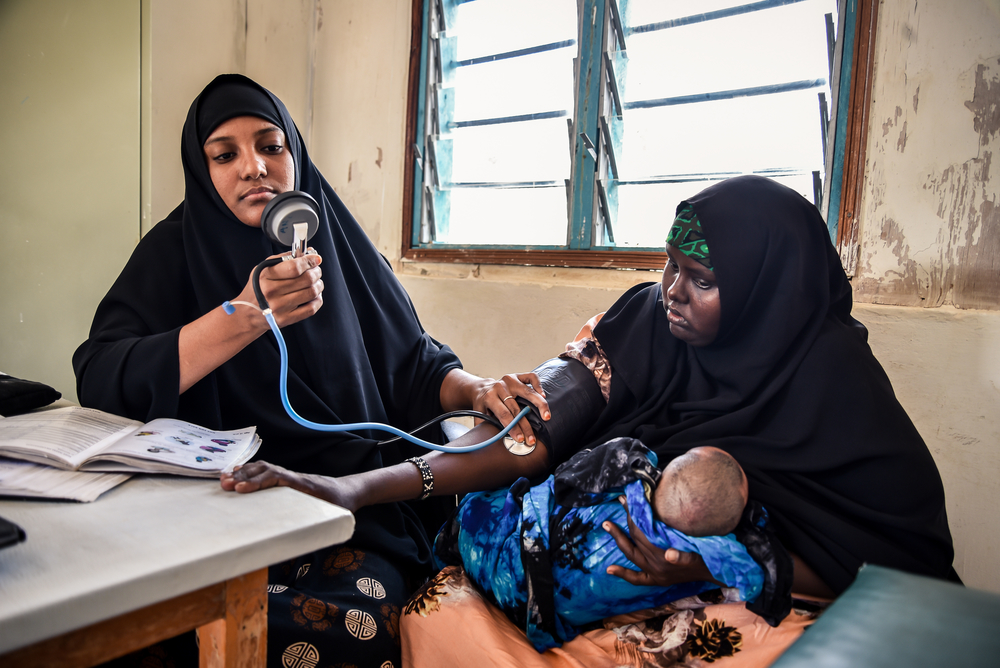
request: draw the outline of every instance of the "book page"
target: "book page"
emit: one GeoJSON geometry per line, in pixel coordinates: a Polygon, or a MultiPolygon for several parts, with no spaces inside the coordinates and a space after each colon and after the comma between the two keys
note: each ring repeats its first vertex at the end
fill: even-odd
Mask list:
{"type": "MultiPolygon", "coordinates": [[[[100,457],[95,457],[95,466],[86,468],[97,469],[96,462],[107,459],[118,462],[140,459],[193,470],[219,472],[245,460],[248,449],[256,445],[256,427],[227,431],[217,431],[179,420],[161,418],[151,421],[127,437],[120,440],[102,451],[100,457]]],[[[153,471],[163,469],[139,464],[145,469],[153,471]]]]}
{"type": "Polygon", "coordinates": [[[20,457],[33,454],[32,461],[44,461],[64,467],[77,468],[92,454],[99,451],[105,446],[140,427],[142,423],[92,409],[73,406],[45,411],[41,411],[0,419],[0,451],[7,450],[6,455],[20,457]]]}

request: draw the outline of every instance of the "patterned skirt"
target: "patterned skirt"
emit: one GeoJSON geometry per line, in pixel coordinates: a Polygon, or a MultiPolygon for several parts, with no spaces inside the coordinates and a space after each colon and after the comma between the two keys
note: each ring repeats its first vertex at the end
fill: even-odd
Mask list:
{"type": "Polygon", "coordinates": [[[267,665],[288,668],[346,667],[400,668],[399,615],[412,589],[399,569],[387,559],[373,552],[364,552],[348,546],[337,546],[273,566],[269,569],[267,665]]]}

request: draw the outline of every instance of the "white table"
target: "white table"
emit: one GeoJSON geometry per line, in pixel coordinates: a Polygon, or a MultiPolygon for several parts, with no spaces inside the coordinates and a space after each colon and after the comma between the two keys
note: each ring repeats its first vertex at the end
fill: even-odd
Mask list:
{"type": "Polygon", "coordinates": [[[354,517],[346,510],[284,487],[245,495],[224,492],[217,481],[174,477],[138,476],[89,504],[52,501],[0,500],[0,515],[20,525],[27,533],[27,542],[0,550],[0,666],[90,666],[188,630],[199,628],[202,666],[264,665],[266,642],[266,566],[349,539],[354,529],[354,517]]]}

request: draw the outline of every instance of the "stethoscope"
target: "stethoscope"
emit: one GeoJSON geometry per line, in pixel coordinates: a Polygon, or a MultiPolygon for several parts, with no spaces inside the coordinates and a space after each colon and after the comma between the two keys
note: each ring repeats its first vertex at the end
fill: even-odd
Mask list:
{"type": "MultiPolygon", "coordinates": [[[[530,412],[530,407],[524,407],[507,426],[502,428],[498,434],[482,442],[466,446],[439,445],[419,438],[390,425],[374,422],[352,423],[332,425],[313,422],[298,415],[290,404],[287,394],[288,354],[284,338],[260,287],[259,278],[261,270],[307,253],[307,242],[319,228],[319,208],[315,199],[306,192],[290,191],[275,196],[266,206],[262,214],[261,225],[268,237],[279,244],[291,247],[291,254],[265,260],[256,266],[252,274],[252,284],[259,307],[276,339],[280,354],[279,392],[283,407],[292,420],[309,429],[327,432],[343,432],[361,430],[375,430],[391,433],[397,437],[378,444],[383,445],[401,438],[425,448],[450,453],[471,452],[488,446],[502,439],[510,453],[523,456],[531,453],[536,447],[506,437],[514,425],[530,412]]],[[[413,434],[451,417],[470,416],[486,420],[501,428],[501,423],[493,417],[477,411],[455,411],[437,417],[416,429],[413,434]]],[[[227,301],[222,306],[228,315],[235,311],[233,304],[227,301]]]]}

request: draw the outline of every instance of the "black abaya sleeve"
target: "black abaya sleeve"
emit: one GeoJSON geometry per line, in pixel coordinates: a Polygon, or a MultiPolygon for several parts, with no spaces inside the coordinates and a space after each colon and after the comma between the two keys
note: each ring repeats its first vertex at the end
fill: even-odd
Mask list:
{"type": "Polygon", "coordinates": [[[166,220],[157,225],[140,243],[113,286],[98,307],[88,339],[78,348],[73,357],[79,399],[82,405],[143,421],[159,417],[175,417],[179,410],[179,364],[178,341],[180,327],[198,316],[190,311],[194,303],[185,266],[179,221],[166,220]]]}

